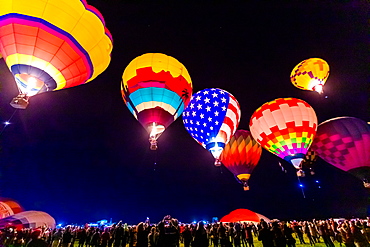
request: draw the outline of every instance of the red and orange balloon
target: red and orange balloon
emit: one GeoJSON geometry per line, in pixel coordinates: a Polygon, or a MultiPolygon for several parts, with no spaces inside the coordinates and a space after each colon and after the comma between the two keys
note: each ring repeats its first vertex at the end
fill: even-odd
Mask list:
{"type": "Polygon", "coordinates": [[[230,140],[225,146],[221,154],[220,159],[222,163],[227,169],[231,171],[238,180],[242,182],[244,186],[244,190],[249,190],[248,181],[250,177],[252,172],[258,163],[260,159],[262,151],[261,147],[253,138],[249,131],[245,130],[237,130],[230,140]]]}

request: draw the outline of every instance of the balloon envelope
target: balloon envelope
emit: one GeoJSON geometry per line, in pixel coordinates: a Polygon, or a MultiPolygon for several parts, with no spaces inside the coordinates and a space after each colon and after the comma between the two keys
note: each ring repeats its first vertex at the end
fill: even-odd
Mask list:
{"type": "Polygon", "coordinates": [[[294,86],[301,89],[306,90],[322,92],[322,88],[324,85],[329,75],[329,67],[328,63],[324,60],[319,58],[311,58],[303,61],[298,64],[294,68],[291,73],[290,79],[294,86]]]}
{"type": "Polygon", "coordinates": [[[262,215],[247,209],[237,209],[222,217],[220,220],[220,222],[252,222],[259,223],[261,220],[262,219],[267,222],[270,222],[270,219],[262,215]]]}
{"type": "Polygon", "coordinates": [[[193,95],[188,107],[185,110],[183,114],[183,120],[185,128],[194,139],[206,149],[211,152],[216,159],[215,165],[221,165],[218,159],[225,145],[230,139],[235,132],[239,124],[241,113],[239,103],[233,95],[224,90],[216,88],[208,88],[200,91],[193,95]]]}
{"type": "Polygon", "coordinates": [[[184,109],[189,104],[192,93],[192,83],[188,72],[184,65],[174,58],[160,53],[148,53],[138,57],[131,61],[124,71],[122,78],[121,92],[125,103],[130,111],[149,133],[153,149],[156,149],[156,140],[165,129],[181,115],[184,109]]]}
{"type": "Polygon", "coordinates": [[[294,98],[280,98],[264,104],[254,112],[250,120],[250,129],[253,137],[262,147],[281,158],[291,162],[298,170],[300,164],[304,157],[314,138],[317,127],[317,118],[314,110],[309,104],[302,100],[294,98]]]}
{"type": "Polygon", "coordinates": [[[329,119],[318,126],[317,132],[312,148],[323,160],[344,171],[356,173],[361,179],[365,179],[365,174],[361,175],[361,170],[365,171],[370,168],[370,127],[366,122],[360,119],[352,117],[339,117],[337,118],[329,119]]]}
{"type": "Polygon", "coordinates": [[[55,228],[56,223],[54,218],[48,214],[44,212],[40,211],[25,211],[7,217],[2,219],[0,219],[0,229],[10,226],[14,226],[18,229],[27,228],[35,228],[42,227],[55,228]]]}
{"type": "Polygon", "coordinates": [[[248,186],[247,182],[249,179],[253,170],[258,163],[262,152],[262,149],[258,142],[254,140],[249,131],[245,130],[237,130],[233,136],[230,140],[225,146],[220,156],[220,160],[225,167],[232,172],[237,179],[243,182],[245,187],[244,189],[248,191],[248,186]]]}
{"type": "Polygon", "coordinates": [[[0,200],[0,219],[3,218],[10,216],[23,211],[22,207],[16,202],[15,201],[3,198],[1,199],[0,200]]]}
{"type": "MultiPolygon", "coordinates": [[[[38,93],[72,87],[88,82],[104,71],[110,62],[110,55],[112,48],[112,39],[110,33],[105,27],[104,19],[98,10],[83,1],[77,0],[64,0],[61,4],[60,0],[37,1],[17,0],[0,0],[0,51],[13,75],[21,95],[26,96],[32,96],[38,93]]],[[[14,102],[14,107],[21,108],[14,102]]]]}

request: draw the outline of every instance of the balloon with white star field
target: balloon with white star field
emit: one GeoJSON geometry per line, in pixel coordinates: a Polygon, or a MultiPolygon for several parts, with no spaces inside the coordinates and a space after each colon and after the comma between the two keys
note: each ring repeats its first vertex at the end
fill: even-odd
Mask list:
{"type": "Polygon", "coordinates": [[[239,103],[233,95],[224,90],[216,88],[209,88],[200,91],[193,95],[188,106],[183,113],[183,121],[186,129],[193,138],[206,149],[211,152],[216,160],[215,165],[217,166],[222,165],[218,158],[226,144],[234,134],[238,127],[241,115],[239,103]]]}

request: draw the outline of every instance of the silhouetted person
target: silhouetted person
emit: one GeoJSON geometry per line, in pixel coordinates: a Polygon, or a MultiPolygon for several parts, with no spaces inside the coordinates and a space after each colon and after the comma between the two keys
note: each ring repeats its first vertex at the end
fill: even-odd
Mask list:
{"type": "Polygon", "coordinates": [[[263,229],[259,230],[258,236],[258,240],[262,241],[263,246],[266,247],[274,247],[273,236],[273,235],[271,231],[268,226],[268,224],[264,221],[260,223],[262,228],[263,229]]]}
{"type": "Polygon", "coordinates": [[[206,230],[202,221],[199,221],[195,230],[194,234],[193,247],[208,247],[208,239],[206,230]]]}

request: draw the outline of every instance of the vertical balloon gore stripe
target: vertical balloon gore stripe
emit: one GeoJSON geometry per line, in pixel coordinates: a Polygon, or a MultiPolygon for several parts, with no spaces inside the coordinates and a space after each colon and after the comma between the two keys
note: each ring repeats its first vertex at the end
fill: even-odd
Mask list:
{"type": "MultiPolygon", "coordinates": [[[[10,55],[15,53],[34,56],[51,64],[59,70],[63,75],[67,83],[64,88],[80,85],[88,80],[93,75],[93,68],[92,63],[88,54],[78,42],[68,33],[44,20],[34,17],[11,13],[0,17],[1,48],[1,52],[6,59],[10,55]],[[15,40],[22,40],[22,43],[15,43],[15,40]],[[65,64],[71,64],[67,68],[65,64]]],[[[15,64],[8,64],[9,68],[15,64]]],[[[37,69],[45,70],[41,66],[37,69]]],[[[60,80],[52,78],[57,82],[60,80]]],[[[52,77],[55,75],[49,75],[52,77]]]]}

